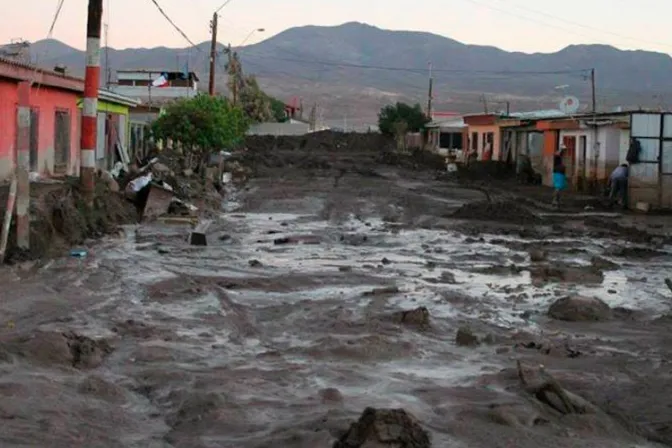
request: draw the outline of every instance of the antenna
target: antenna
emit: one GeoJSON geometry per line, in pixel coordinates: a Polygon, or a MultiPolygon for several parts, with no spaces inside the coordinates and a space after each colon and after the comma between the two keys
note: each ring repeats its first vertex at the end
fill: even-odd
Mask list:
{"type": "Polygon", "coordinates": [[[575,114],[578,110],[580,105],[578,98],[571,96],[566,96],[560,101],[559,106],[559,110],[563,112],[564,114],[569,115],[575,114]]]}

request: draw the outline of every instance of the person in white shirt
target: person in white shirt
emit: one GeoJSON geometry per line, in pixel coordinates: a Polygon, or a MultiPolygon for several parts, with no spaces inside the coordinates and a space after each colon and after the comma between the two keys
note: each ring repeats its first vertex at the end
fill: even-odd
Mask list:
{"type": "Polygon", "coordinates": [[[609,180],[610,182],[610,200],[612,201],[619,202],[623,208],[627,208],[628,179],[629,173],[629,169],[628,164],[622,164],[615,169],[610,176],[609,180]]]}

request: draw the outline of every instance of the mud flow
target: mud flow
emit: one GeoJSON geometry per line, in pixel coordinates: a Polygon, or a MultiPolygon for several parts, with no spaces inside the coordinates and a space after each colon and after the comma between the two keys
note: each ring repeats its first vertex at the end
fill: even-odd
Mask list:
{"type": "Polygon", "coordinates": [[[594,447],[607,448],[672,446],[670,419],[672,319],[668,316],[672,295],[665,282],[672,266],[665,219],[623,216],[580,208],[551,213],[534,198],[489,184],[487,199],[481,182],[445,180],[427,160],[384,155],[376,148],[322,136],[319,141],[257,142],[240,161],[251,168],[248,182],[228,189],[218,218],[208,230],[208,247],[188,246],[186,226],[156,223],[125,227],[125,234],[87,245],[88,256],[22,264],[0,271],[0,447],[251,447],[323,448],[395,447],[594,447]]]}

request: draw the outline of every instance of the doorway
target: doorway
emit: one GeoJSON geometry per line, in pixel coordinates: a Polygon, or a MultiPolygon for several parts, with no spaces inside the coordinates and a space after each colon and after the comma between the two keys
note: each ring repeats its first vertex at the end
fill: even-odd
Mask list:
{"type": "Polygon", "coordinates": [[[38,158],[39,136],[39,110],[35,108],[31,108],[30,113],[30,124],[29,147],[29,168],[32,173],[38,170],[38,158]]]}
{"type": "Polygon", "coordinates": [[[587,189],[588,174],[587,153],[587,136],[580,136],[579,139],[578,157],[577,176],[577,187],[579,191],[586,191],[587,189]]]}
{"type": "Polygon", "coordinates": [[[55,117],[54,162],[54,171],[60,174],[66,173],[69,160],[71,142],[70,135],[70,115],[68,110],[56,110],[55,117]]]}
{"type": "Polygon", "coordinates": [[[578,174],[575,168],[577,140],[576,136],[564,136],[562,142],[566,148],[563,154],[563,159],[566,169],[566,175],[568,180],[574,180],[573,184],[576,186],[577,184],[576,179],[578,174]]]}

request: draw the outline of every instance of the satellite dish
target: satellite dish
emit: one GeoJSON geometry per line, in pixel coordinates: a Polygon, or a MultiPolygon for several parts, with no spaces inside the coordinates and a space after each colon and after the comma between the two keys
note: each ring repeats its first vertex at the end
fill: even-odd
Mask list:
{"type": "Polygon", "coordinates": [[[578,98],[571,96],[567,96],[562,99],[559,105],[559,110],[563,112],[564,114],[569,115],[576,113],[578,111],[580,104],[578,98]]]}

